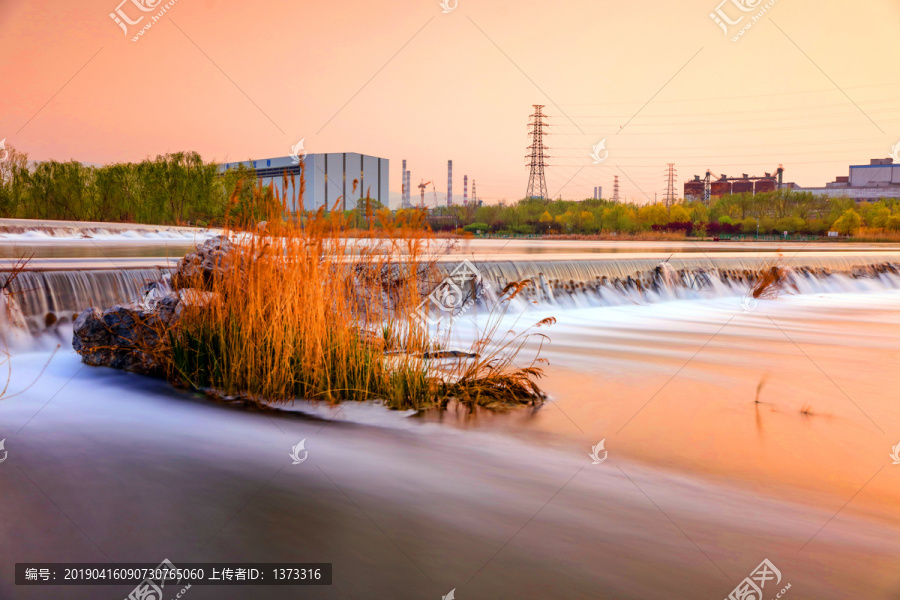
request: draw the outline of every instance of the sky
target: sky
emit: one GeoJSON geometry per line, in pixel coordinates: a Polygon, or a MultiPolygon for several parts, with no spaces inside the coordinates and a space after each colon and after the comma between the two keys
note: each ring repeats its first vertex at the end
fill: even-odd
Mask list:
{"type": "Polygon", "coordinates": [[[900,75],[896,68],[900,5],[896,0],[869,0],[864,3],[811,0],[685,0],[567,0],[563,2],[472,0],[365,2],[359,0],[238,2],[205,0],[82,0],[78,2],[0,0],[0,138],[35,160],[56,159],[106,164],[190,149],[219,162],[285,156],[301,138],[307,152],[360,152],[390,159],[390,188],[399,198],[402,159],[407,159],[413,183],[432,180],[441,199],[446,189],[447,159],[454,160],[454,197],[461,200],[463,174],[476,181],[480,200],[513,202],[526,194],[529,114],[538,103],[549,116],[547,184],[550,195],[572,200],[590,197],[598,184],[609,198],[617,174],[623,199],[644,203],[665,194],[667,163],[675,163],[677,190],[694,174],[762,175],[784,164],[785,180],[816,187],[875,157],[886,158],[900,141],[900,75]],[[144,19],[124,30],[109,16],[118,9],[130,20],[144,19]],[[168,8],[135,43],[131,38],[168,4],[168,8]],[[709,15],[717,10],[736,25],[720,27],[709,15]],[[590,152],[603,139],[606,145],[596,164],[590,152]],[[747,23],[753,23],[736,41],[731,40],[747,23]]]}

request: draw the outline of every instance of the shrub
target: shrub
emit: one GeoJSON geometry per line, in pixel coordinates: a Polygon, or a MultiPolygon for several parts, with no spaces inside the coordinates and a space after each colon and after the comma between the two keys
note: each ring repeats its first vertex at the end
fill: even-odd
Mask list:
{"type": "Polygon", "coordinates": [[[477,223],[472,223],[463,227],[464,232],[476,233],[477,231],[486,232],[490,230],[488,223],[479,222],[477,223]]]}

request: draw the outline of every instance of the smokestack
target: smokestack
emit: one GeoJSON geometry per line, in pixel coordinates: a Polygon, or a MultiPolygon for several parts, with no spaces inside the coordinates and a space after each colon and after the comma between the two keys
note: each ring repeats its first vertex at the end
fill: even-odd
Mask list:
{"type": "Polygon", "coordinates": [[[476,183],[474,179],[473,180],[472,191],[472,195],[473,205],[477,206],[476,187],[476,183]]]}
{"type": "Polygon", "coordinates": [[[467,206],[468,202],[468,179],[467,175],[464,175],[464,191],[463,200],[464,206],[467,206]]]}
{"type": "Polygon", "coordinates": [[[402,178],[401,209],[406,207],[407,181],[407,160],[403,158],[402,163],[402,178]]]}
{"type": "Polygon", "coordinates": [[[406,175],[406,208],[411,208],[411,171],[407,170],[406,175]]]}
{"type": "Polygon", "coordinates": [[[447,198],[447,206],[452,206],[452,160],[448,160],[448,175],[447,198]]]}

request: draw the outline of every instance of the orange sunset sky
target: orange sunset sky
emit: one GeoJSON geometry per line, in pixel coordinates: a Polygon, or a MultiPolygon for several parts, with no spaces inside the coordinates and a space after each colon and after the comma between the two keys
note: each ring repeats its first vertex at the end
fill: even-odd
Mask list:
{"type": "MultiPolygon", "coordinates": [[[[784,163],[786,180],[812,187],[846,174],[848,165],[888,156],[900,139],[900,75],[895,68],[900,27],[900,1],[879,0],[852,3],[833,0],[779,0],[735,43],[710,17],[719,0],[565,0],[560,2],[461,0],[446,14],[437,0],[376,2],[359,0],[238,2],[219,0],[179,0],[135,43],[130,37],[166,4],[144,13],[130,0],[120,7],[133,20],[148,15],[126,35],[110,17],[120,0],[82,0],[76,2],[1,0],[0,5],[0,137],[35,160],[54,158],[101,164],[190,149],[219,162],[287,155],[302,137],[309,152],[361,152],[391,159],[391,190],[399,196],[401,159],[408,159],[413,181],[435,179],[440,194],[446,190],[446,160],[454,159],[454,196],[461,200],[463,174],[477,181],[479,196],[487,202],[522,198],[527,184],[527,123],[532,104],[545,104],[551,118],[548,192],[569,199],[589,198],[596,184],[610,197],[614,175],[619,175],[623,197],[643,203],[664,191],[666,162],[676,163],[679,191],[684,180],[709,168],[716,174],[762,174],[784,163]],[[610,158],[596,166],[590,157],[591,147],[605,137],[610,158]]],[[[728,0],[720,8],[733,19],[745,16],[732,35],[767,5],[759,0],[728,0]]]]}

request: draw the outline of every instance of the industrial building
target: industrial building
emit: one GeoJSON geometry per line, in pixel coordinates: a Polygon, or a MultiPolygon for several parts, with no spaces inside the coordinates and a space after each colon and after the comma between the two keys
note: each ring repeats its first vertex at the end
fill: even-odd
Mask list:
{"type": "Polygon", "coordinates": [[[850,198],[858,202],[875,202],[881,199],[900,199],[900,164],[895,164],[892,158],[872,159],[869,165],[850,165],[848,176],[839,176],[832,182],[826,183],[825,187],[815,187],[809,188],[792,186],[793,190],[808,192],[833,198],[850,198]]]}
{"type": "Polygon", "coordinates": [[[784,170],[780,165],[774,174],[766,172],[763,176],[752,176],[745,174],[739,177],[730,177],[726,175],[714,176],[711,171],[707,171],[705,177],[695,175],[693,180],[689,180],[684,183],[684,200],[692,200],[707,201],[712,198],[717,198],[732,194],[748,193],[752,195],[773,191],[782,187],[784,170]]]}
{"type": "Polygon", "coordinates": [[[892,158],[884,159],[871,159],[869,165],[850,165],[848,176],[839,176],[832,182],[826,183],[824,187],[801,187],[794,183],[783,183],[783,168],[779,166],[775,174],[766,173],[763,177],[751,177],[745,174],[740,177],[714,176],[708,170],[704,179],[695,174],[694,179],[684,183],[684,200],[707,200],[731,194],[747,193],[754,194],[782,189],[806,192],[831,198],[849,198],[859,202],[873,202],[883,199],[900,199],[900,164],[895,164],[892,158]]]}
{"type": "Polygon", "coordinates": [[[280,196],[283,190],[284,174],[288,173],[287,192],[290,212],[295,213],[302,209],[315,210],[323,206],[328,210],[338,206],[354,207],[358,199],[368,196],[388,207],[389,197],[389,159],[355,153],[322,153],[306,155],[302,160],[305,171],[305,189],[301,202],[296,202],[300,184],[301,163],[289,156],[223,164],[219,167],[222,172],[242,165],[256,169],[257,177],[266,185],[272,185],[280,196]],[[294,178],[293,186],[290,180],[291,173],[294,178]]]}

